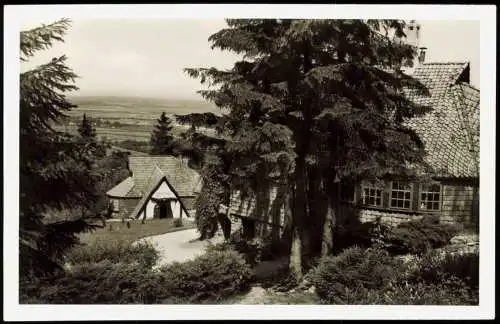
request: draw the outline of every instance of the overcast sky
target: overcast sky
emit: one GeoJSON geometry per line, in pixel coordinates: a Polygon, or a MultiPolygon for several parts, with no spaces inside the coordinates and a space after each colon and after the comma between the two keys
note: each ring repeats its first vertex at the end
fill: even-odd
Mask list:
{"type": "MultiPolygon", "coordinates": [[[[208,41],[210,35],[225,27],[224,20],[84,20],[74,21],[65,38],[65,43],[58,43],[49,50],[38,53],[23,69],[46,62],[52,58],[63,54],[67,55],[69,66],[81,77],[76,81],[82,95],[117,95],[150,96],[177,99],[196,99],[200,97],[195,93],[200,87],[199,81],[188,77],[182,70],[187,67],[206,67],[229,68],[237,57],[231,53],[211,50],[208,41]]],[[[479,89],[479,21],[421,21],[421,45],[428,47],[426,61],[471,61],[471,83],[479,89]]]]}

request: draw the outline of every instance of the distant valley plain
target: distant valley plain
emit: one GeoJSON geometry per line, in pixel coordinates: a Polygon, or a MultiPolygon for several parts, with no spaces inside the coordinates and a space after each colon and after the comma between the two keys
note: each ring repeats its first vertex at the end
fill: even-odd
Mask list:
{"type": "MultiPolygon", "coordinates": [[[[149,141],[154,124],[163,112],[174,119],[173,116],[194,113],[198,113],[211,112],[215,114],[220,114],[220,110],[214,105],[206,101],[200,100],[167,99],[159,98],[135,97],[98,96],[76,96],[68,98],[70,102],[78,106],[65,114],[70,117],[55,128],[59,130],[64,130],[71,133],[75,133],[79,124],[82,119],[84,114],[91,119],[95,127],[98,138],[105,138],[110,141],[115,143],[126,140],[141,141],[149,141]]],[[[187,127],[174,123],[173,133],[178,136],[187,127]]]]}

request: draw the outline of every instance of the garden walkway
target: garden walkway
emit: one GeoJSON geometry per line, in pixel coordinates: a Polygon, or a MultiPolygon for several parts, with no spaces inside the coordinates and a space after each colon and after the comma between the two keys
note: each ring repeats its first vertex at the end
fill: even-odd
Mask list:
{"type": "Polygon", "coordinates": [[[160,253],[160,259],[158,262],[157,266],[161,266],[167,264],[177,261],[182,262],[190,260],[204,253],[207,246],[211,243],[215,244],[223,242],[224,239],[221,233],[210,240],[201,241],[197,240],[199,234],[196,229],[188,229],[169,233],[152,236],[141,239],[137,242],[146,241],[152,243],[157,248],[160,253]]]}

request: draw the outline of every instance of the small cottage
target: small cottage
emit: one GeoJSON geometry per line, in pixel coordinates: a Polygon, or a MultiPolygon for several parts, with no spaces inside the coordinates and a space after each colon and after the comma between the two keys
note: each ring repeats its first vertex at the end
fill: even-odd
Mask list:
{"type": "Polygon", "coordinates": [[[130,176],[107,192],[112,210],[112,217],[140,219],[165,218],[179,218],[190,217],[193,212],[197,189],[200,184],[200,175],[188,166],[186,161],[172,156],[129,156],[129,164],[130,176]]]}

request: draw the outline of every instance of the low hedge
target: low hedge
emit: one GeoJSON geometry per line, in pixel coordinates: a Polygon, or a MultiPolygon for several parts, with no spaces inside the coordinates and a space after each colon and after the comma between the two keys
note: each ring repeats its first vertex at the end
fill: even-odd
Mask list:
{"type": "Polygon", "coordinates": [[[74,266],[62,276],[54,278],[29,282],[22,282],[20,286],[20,303],[61,304],[151,304],[194,303],[219,300],[244,291],[249,288],[249,284],[251,277],[250,269],[240,254],[234,251],[228,251],[210,251],[194,260],[183,263],[175,263],[156,270],[144,267],[138,267],[137,264],[124,262],[118,263],[107,260],[95,263],[83,263],[74,266]]]}
{"type": "Polygon", "coordinates": [[[465,253],[461,254],[457,253],[444,253],[433,251],[426,254],[419,260],[419,265],[409,274],[409,280],[416,282],[424,282],[432,284],[439,284],[448,280],[459,279],[471,289],[478,289],[479,285],[479,253],[465,253]]]}
{"type": "Polygon", "coordinates": [[[351,303],[353,291],[372,289],[381,289],[387,285],[402,273],[403,263],[389,255],[386,251],[378,249],[365,249],[358,247],[353,247],[345,250],[341,254],[331,257],[327,257],[322,260],[309,277],[312,283],[316,288],[316,292],[323,302],[331,304],[342,304],[351,303]]]}
{"type": "Polygon", "coordinates": [[[323,259],[318,266],[308,274],[308,278],[316,288],[316,292],[322,303],[329,304],[351,304],[410,305],[477,305],[479,300],[478,279],[478,255],[470,254],[440,255],[436,253],[429,253],[408,263],[404,263],[398,259],[389,255],[387,251],[376,249],[365,249],[356,247],[347,249],[339,255],[323,259]]]}
{"type": "Polygon", "coordinates": [[[249,289],[249,285],[252,278],[251,270],[241,254],[231,249],[225,250],[211,250],[191,261],[180,263],[176,263],[160,268],[160,272],[163,277],[164,283],[162,288],[168,291],[171,296],[191,302],[198,302],[205,300],[217,301],[229,296],[243,292],[249,289]]]}
{"type": "Polygon", "coordinates": [[[450,241],[458,232],[457,226],[442,224],[431,220],[425,219],[411,221],[402,223],[396,227],[390,228],[386,228],[382,236],[382,241],[385,245],[385,248],[392,254],[414,254],[421,255],[427,252],[431,249],[440,248],[450,243],[450,241]]]}
{"type": "Polygon", "coordinates": [[[128,241],[122,241],[118,240],[114,241],[106,241],[102,240],[80,245],[72,249],[66,257],[66,262],[72,265],[83,263],[98,263],[107,260],[113,263],[123,262],[124,263],[134,263],[144,267],[150,268],[159,260],[159,253],[151,243],[147,242],[140,242],[133,244],[128,241]]]}

